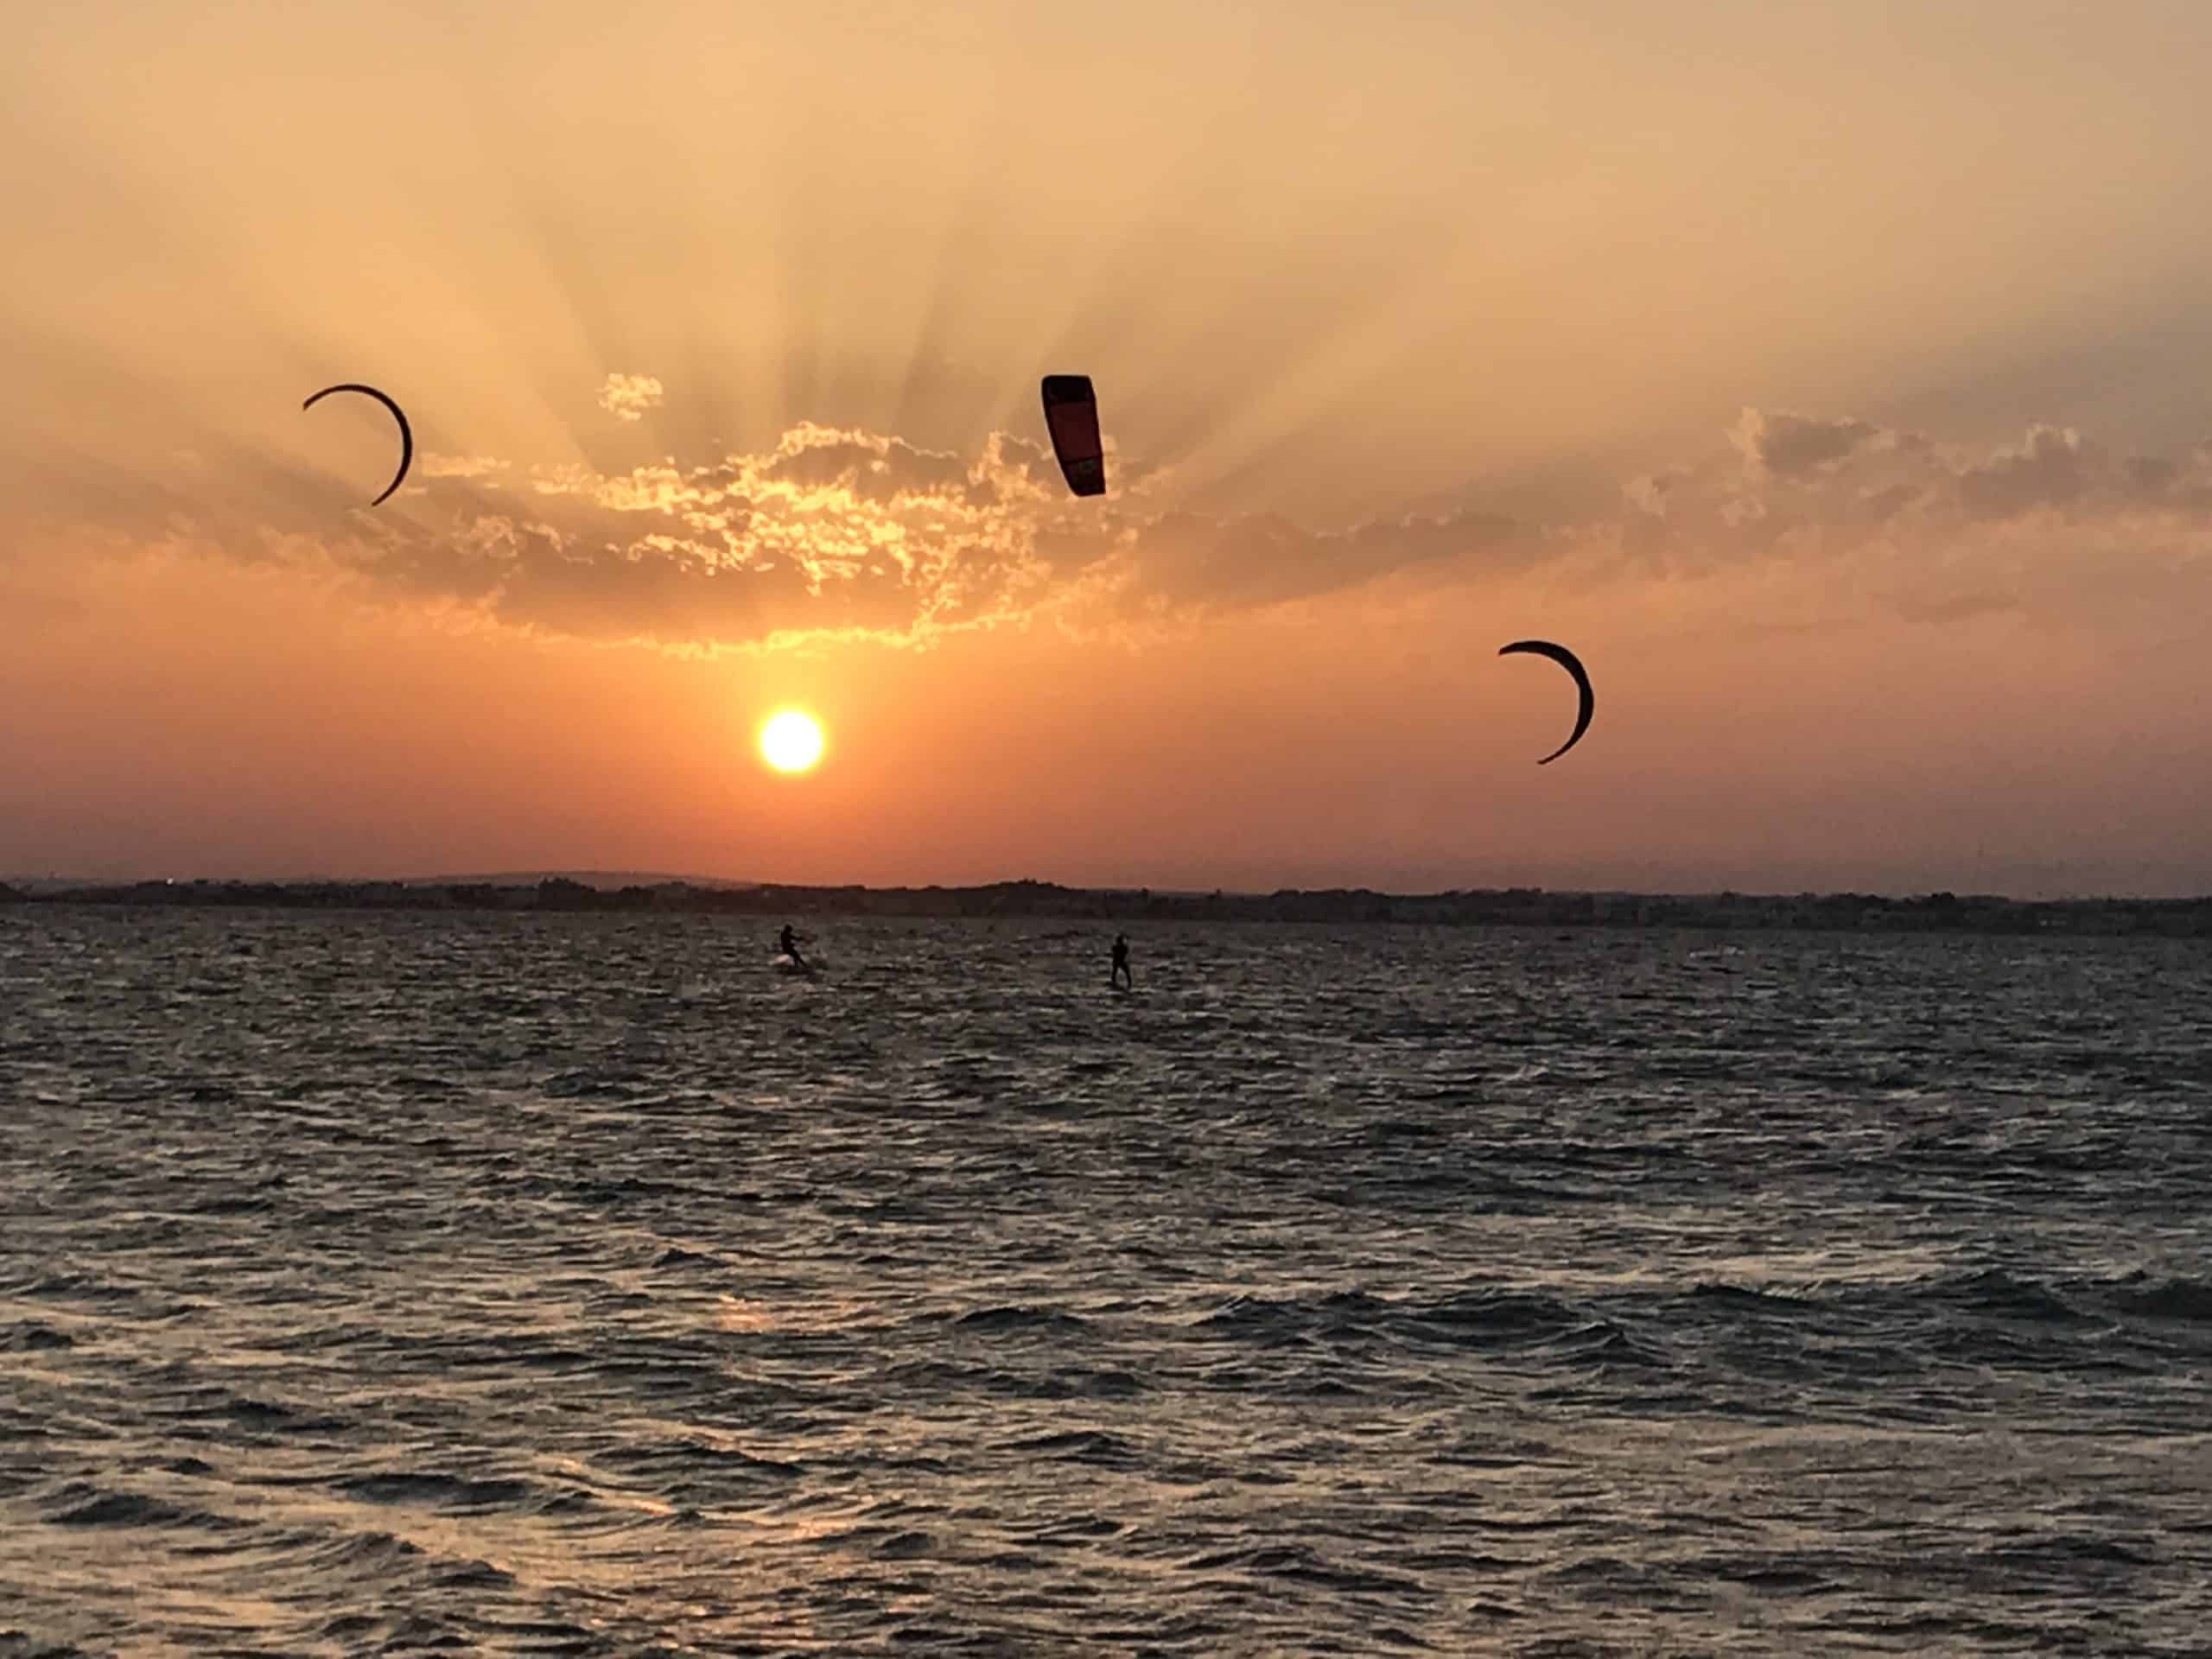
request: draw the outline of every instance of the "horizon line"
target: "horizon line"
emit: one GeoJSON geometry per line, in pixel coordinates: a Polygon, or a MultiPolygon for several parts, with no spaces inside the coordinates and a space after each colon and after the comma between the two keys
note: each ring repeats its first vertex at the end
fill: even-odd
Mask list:
{"type": "Polygon", "coordinates": [[[1993,891],[1962,892],[1948,888],[1650,888],[1627,887],[1551,887],[1533,883],[1403,889],[1352,885],[1257,888],[1068,883],[1027,875],[966,882],[852,882],[798,881],[572,867],[437,875],[149,876],[105,877],[0,874],[0,886],[21,893],[116,890],[145,887],[457,888],[488,886],[524,887],[564,881],[592,887],[591,877],[615,885],[599,889],[685,887],[701,890],[836,893],[979,893],[996,888],[1030,887],[1071,893],[1252,900],[1351,893],[1404,901],[1521,893],[1568,898],[1781,901],[1858,898],[1894,902],[1948,898],[1959,903],[1993,902],[2018,906],[2126,904],[2172,906],[2212,903],[2212,891],[2162,896],[2115,893],[2081,893],[2036,899],[1993,891]]]}

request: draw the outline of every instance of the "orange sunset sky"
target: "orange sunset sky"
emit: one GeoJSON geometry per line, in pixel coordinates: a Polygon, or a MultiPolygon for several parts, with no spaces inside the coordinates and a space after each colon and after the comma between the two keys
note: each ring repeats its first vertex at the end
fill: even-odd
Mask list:
{"type": "Polygon", "coordinates": [[[599,868],[873,883],[1037,879],[1162,887],[1502,885],[2174,893],[2212,888],[2212,10],[2196,3],[1635,3],[918,4],[110,4],[28,9],[5,58],[0,327],[0,874],[277,876],[599,868]],[[1070,498],[1045,447],[1038,377],[1091,374],[1112,448],[1106,499],[1070,498]],[[1597,683],[1597,721],[1572,754],[1539,769],[1573,718],[1566,677],[1496,647],[1532,635],[1573,645],[1597,683]],[[830,749],[804,776],[767,771],[753,735],[784,704],[819,716],[830,749]],[[366,399],[301,400],[346,379],[385,387],[414,422],[414,473],[381,507],[395,434],[366,399]]]}

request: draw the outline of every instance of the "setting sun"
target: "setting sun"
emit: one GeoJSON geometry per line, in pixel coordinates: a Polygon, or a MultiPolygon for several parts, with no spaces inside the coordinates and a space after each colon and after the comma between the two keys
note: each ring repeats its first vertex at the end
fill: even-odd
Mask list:
{"type": "Polygon", "coordinates": [[[804,772],[815,765],[824,749],[822,729],[815,720],[800,710],[786,709],[777,712],[763,723],[758,738],[760,753],[771,768],[785,772],[804,772]]]}

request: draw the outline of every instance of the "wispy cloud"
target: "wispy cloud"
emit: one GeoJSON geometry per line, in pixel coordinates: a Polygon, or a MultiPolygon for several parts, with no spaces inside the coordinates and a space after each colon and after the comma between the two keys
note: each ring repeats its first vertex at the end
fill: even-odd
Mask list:
{"type": "Polygon", "coordinates": [[[664,391],[661,380],[650,375],[610,372],[596,396],[600,407],[626,423],[640,422],[646,412],[661,405],[664,391]]]}
{"type": "Polygon", "coordinates": [[[423,455],[416,461],[413,471],[424,478],[477,478],[506,471],[510,463],[491,457],[452,456],[431,454],[423,455]]]}
{"type": "Polygon", "coordinates": [[[1785,476],[1799,474],[1841,461],[1863,447],[1887,435],[1871,423],[1853,418],[1820,418],[1787,413],[1770,413],[1747,407],[1729,436],[1748,463],[1767,473],[1785,476]]]}

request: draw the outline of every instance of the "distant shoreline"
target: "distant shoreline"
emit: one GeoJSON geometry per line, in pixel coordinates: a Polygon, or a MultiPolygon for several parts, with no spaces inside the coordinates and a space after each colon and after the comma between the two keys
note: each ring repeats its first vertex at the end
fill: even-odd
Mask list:
{"type": "Polygon", "coordinates": [[[705,884],[671,880],[604,887],[557,876],[535,881],[168,881],[0,887],[0,906],[131,906],[535,912],[704,913],[782,917],[814,914],[951,918],[1052,918],[1126,924],[1150,921],[1454,926],[1681,927],[1723,930],[1802,929],[1992,934],[2143,935],[2174,938],[2212,937],[2212,898],[2030,900],[1942,893],[1905,898],[1853,893],[1669,895],[1516,888],[1398,895],[1364,889],[1283,890],[1269,894],[1074,888],[1029,880],[957,887],[705,884]]]}

